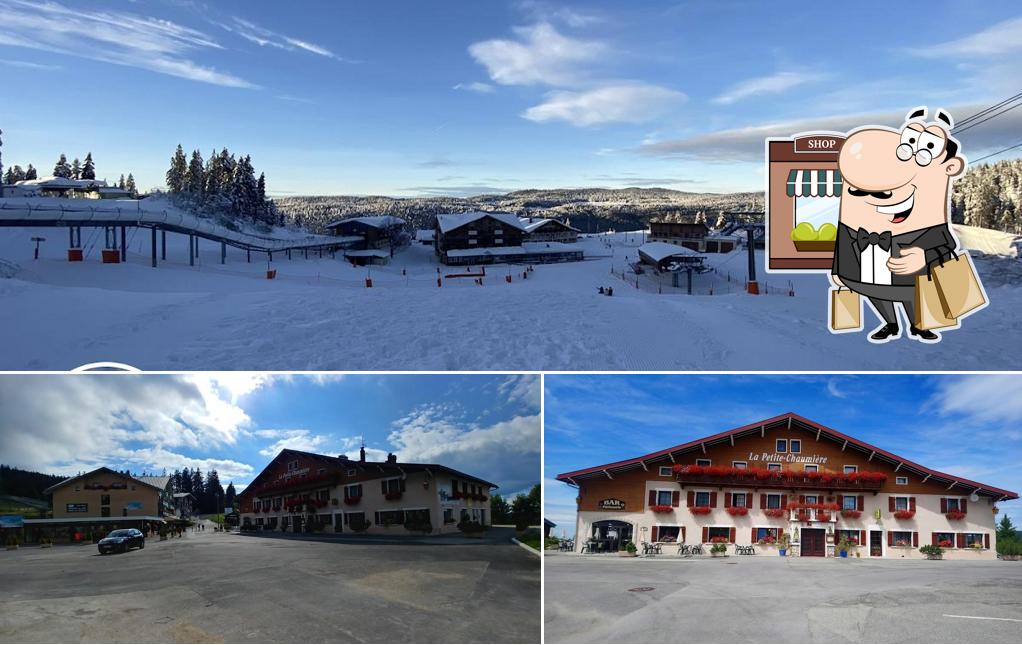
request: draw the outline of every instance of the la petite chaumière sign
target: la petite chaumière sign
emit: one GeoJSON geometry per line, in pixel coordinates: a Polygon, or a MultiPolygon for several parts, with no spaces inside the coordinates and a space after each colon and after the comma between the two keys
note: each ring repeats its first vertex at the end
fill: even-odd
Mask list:
{"type": "Polygon", "coordinates": [[[818,464],[827,464],[828,458],[823,456],[815,455],[764,453],[756,453],[750,452],[748,455],[748,461],[762,461],[776,463],[782,462],[791,463],[818,464]]]}

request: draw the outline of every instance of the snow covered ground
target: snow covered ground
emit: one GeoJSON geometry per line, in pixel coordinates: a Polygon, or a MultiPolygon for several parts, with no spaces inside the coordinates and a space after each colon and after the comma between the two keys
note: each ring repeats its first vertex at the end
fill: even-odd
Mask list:
{"type": "MultiPolygon", "coordinates": [[[[219,244],[201,241],[198,265],[189,267],[185,236],[168,234],[168,260],[150,268],[148,232],[130,233],[128,264],[100,265],[98,244],[88,249],[89,229],[82,229],[88,252],[85,263],[66,262],[66,229],[0,229],[0,369],[64,370],[95,361],[118,361],[149,370],[291,369],[297,370],[1016,370],[1022,339],[1022,262],[1015,259],[978,260],[992,303],[935,346],[903,339],[879,347],[866,342],[864,334],[831,335],[826,329],[827,283],[823,275],[793,276],[759,275],[768,295],[745,295],[745,252],[710,257],[716,272],[695,276],[692,297],[653,275],[634,276],[626,271],[642,240],[636,234],[615,234],[585,239],[586,262],[538,266],[522,280],[522,267],[488,267],[483,287],[468,279],[449,279],[437,288],[437,265],[430,247],[415,245],[401,251],[387,267],[355,268],[338,259],[274,259],[277,280],[265,280],[266,258],[255,254],[249,265],[243,252],[229,248],[227,265],[219,264],[219,244]],[[39,260],[32,260],[32,235],[46,237],[39,260]],[[614,286],[613,298],[597,294],[599,286],[614,286]]],[[[440,267],[444,274],[464,269],[440,267]]],[[[867,328],[875,326],[867,310],[867,328]]]]}

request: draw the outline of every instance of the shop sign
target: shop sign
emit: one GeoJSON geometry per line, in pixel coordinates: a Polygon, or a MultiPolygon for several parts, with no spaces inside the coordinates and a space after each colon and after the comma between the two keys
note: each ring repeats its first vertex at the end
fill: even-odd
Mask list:
{"type": "Polygon", "coordinates": [[[0,528],[8,529],[9,528],[22,528],[24,525],[24,520],[23,516],[17,515],[0,515],[0,528]]]}
{"type": "Polygon", "coordinates": [[[297,477],[305,475],[310,472],[310,467],[288,471],[284,473],[280,476],[280,479],[287,480],[293,477],[297,477]]]}
{"type": "Polygon", "coordinates": [[[621,500],[612,498],[601,500],[598,504],[598,508],[602,510],[625,510],[625,502],[621,500]]]}
{"type": "Polygon", "coordinates": [[[88,512],[88,503],[74,503],[72,504],[66,504],[66,513],[81,513],[88,512]]]}
{"type": "Polygon", "coordinates": [[[813,135],[809,136],[798,137],[794,139],[794,150],[798,153],[835,153],[839,151],[844,138],[842,137],[830,135],[813,135]]]}
{"type": "Polygon", "coordinates": [[[143,507],[142,502],[133,501],[126,503],[125,508],[128,510],[141,510],[143,507]]]}
{"type": "Polygon", "coordinates": [[[817,455],[808,455],[785,453],[781,454],[775,453],[760,453],[748,452],[747,461],[762,461],[776,463],[792,463],[815,464],[827,464],[828,457],[817,455]]]}

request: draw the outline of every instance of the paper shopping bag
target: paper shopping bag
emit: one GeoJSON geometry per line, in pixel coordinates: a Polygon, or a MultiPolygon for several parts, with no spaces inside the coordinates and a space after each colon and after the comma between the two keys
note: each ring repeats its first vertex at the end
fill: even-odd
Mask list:
{"type": "Polygon", "coordinates": [[[830,290],[830,308],[829,323],[831,331],[846,331],[862,329],[862,306],[859,294],[846,289],[839,288],[830,290]]]}
{"type": "Polygon", "coordinates": [[[916,277],[914,305],[915,303],[914,323],[917,328],[925,330],[939,329],[953,326],[957,324],[957,319],[946,315],[943,302],[940,296],[937,284],[933,276],[924,274],[916,277]]]}
{"type": "Polygon", "coordinates": [[[933,280],[937,287],[945,315],[954,318],[959,318],[986,304],[987,300],[968,253],[963,253],[944,263],[932,267],[933,280]]]}

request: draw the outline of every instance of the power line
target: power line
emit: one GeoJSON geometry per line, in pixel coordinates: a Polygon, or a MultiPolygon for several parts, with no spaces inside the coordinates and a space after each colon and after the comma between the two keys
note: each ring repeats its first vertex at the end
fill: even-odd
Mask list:
{"type": "Polygon", "coordinates": [[[996,104],[988,107],[959,121],[955,129],[958,129],[979,117],[983,116],[996,109],[1014,101],[1022,97],[1022,92],[1003,100],[996,104]]]}
{"type": "Polygon", "coordinates": [[[954,130],[956,135],[957,135],[972,128],[1004,114],[1018,107],[1022,106],[1022,102],[1019,102],[998,112],[991,114],[980,120],[974,121],[963,128],[954,130]]]}
{"type": "Polygon", "coordinates": [[[974,160],[969,161],[970,164],[974,164],[994,156],[996,156],[1013,149],[1017,148],[1022,147],[1022,141],[1016,144],[1003,149],[998,151],[984,156],[974,160]]]}

